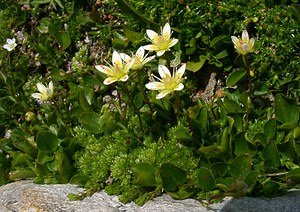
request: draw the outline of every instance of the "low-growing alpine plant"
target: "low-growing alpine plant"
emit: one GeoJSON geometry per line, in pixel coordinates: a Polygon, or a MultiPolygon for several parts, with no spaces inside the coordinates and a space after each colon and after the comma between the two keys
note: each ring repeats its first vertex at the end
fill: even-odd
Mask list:
{"type": "Polygon", "coordinates": [[[194,198],[207,203],[220,200],[226,196],[272,196],[280,194],[290,188],[298,187],[300,174],[299,159],[300,152],[299,99],[299,48],[297,44],[300,33],[298,29],[299,18],[295,12],[297,4],[286,4],[272,5],[251,0],[240,8],[241,0],[231,0],[224,2],[211,1],[207,4],[184,1],[166,3],[162,8],[161,1],[146,1],[142,4],[134,0],[114,0],[106,2],[89,1],[87,6],[86,1],[39,1],[0,3],[0,22],[2,48],[0,54],[0,184],[22,179],[32,178],[37,183],[75,183],[85,188],[84,193],[68,195],[72,201],[81,199],[103,189],[109,194],[116,195],[125,203],[133,201],[140,205],[165,192],[176,199],[194,198]],[[291,13],[289,22],[274,18],[274,25],[264,28],[273,15],[280,13],[291,13]],[[277,32],[280,39],[285,37],[285,26],[292,34],[288,43],[284,40],[278,40],[270,34],[272,30],[277,32]],[[139,11],[146,5],[149,9],[143,14],[139,11]],[[270,64],[273,60],[278,72],[270,64]],[[265,71],[270,66],[270,72],[265,71]]]}

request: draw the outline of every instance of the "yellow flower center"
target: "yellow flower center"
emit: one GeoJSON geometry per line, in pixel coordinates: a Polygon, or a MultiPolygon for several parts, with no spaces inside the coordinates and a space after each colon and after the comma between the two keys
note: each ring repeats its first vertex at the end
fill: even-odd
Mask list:
{"type": "Polygon", "coordinates": [[[169,48],[169,40],[166,40],[162,35],[158,35],[154,37],[153,42],[155,46],[156,44],[156,46],[160,48],[158,49],[164,50],[168,50],[169,48]]]}

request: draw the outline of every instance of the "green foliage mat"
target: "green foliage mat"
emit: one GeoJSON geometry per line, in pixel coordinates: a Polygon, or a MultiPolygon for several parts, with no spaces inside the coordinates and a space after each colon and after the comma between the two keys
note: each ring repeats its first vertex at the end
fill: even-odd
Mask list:
{"type": "MultiPolygon", "coordinates": [[[[290,188],[298,188],[300,176],[299,158],[300,152],[299,102],[300,90],[300,60],[299,56],[300,36],[300,6],[298,1],[290,0],[277,1],[239,0],[215,1],[163,0],[144,1],[128,0],[89,1],[77,0],[0,0],[0,42],[2,47],[0,53],[0,184],[33,177],[36,183],[75,183],[87,189],[80,195],[69,194],[71,200],[81,199],[103,189],[110,194],[118,195],[123,203],[133,201],[140,205],[165,191],[175,199],[194,198],[200,200],[216,201],[226,196],[272,196],[281,194],[290,188]],[[178,42],[169,48],[159,58],[152,50],[142,57],[157,56],[141,68],[121,75],[124,67],[116,69],[116,52],[122,52],[134,57],[137,49],[151,43],[163,48],[167,46],[167,40],[177,38],[178,42]],[[172,34],[159,37],[161,42],[155,43],[149,34],[149,28],[159,34],[166,23],[170,23],[172,34]],[[241,46],[234,46],[232,35],[240,39],[244,29],[255,42],[253,47],[249,47],[250,39],[241,41],[241,46]],[[163,91],[153,80],[170,87],[166,96],[158,100],[156,90],[163,91]],[[162,66],[176,73],[168,77],[162,66]],[[107,85],[108,77],[116,77],[117,81],[107,85]],[[15,45],[5,48],[12,41],[7,39],[15,38],[15,45]],[[239,54],[237,48],[243,48],[247,54],[239,54]],[[102,69],[116,71],[109,74],[102,69]],[[185,69],[183,77],[178,71],[185,69]]],[[[122,65],[130,63],[120,56],[122,65]]]]}

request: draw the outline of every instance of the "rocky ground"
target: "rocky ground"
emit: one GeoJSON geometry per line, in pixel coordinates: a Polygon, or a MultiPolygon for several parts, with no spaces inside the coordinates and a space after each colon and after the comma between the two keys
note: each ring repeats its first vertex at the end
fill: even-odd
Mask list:
{"type": "Polygon", "coordinates": [[[204,212],[208,211],[237,212],[243,211],[260,212],[264,211],[289,212],[300,211],[300,191],[291,191],[286,195],[273,198],[255,198],[245,197],[237,199],[229,198],[225,198],[223,202],[210,205],[205,207],[198,201],[192,199],[180,200],[175,200],[165,194],[151,201],[140,207],[133,203],[125,204],[121,203],[116,196],[110,196],[103,192],[96,193],[92,196],[80,201],[69,201],[67,195],[71,193],[78,193],[84,189],[71,184],[51,185],[39,185],[35,184],[30,180],[11,183],[0,187],[0,212],[10,212],[14,211],[27,212],[47,212],[51,211],[60,212],[112,212],[116,211],[137,212],[178,212],[182,211],[187,212],[204,212]]]}

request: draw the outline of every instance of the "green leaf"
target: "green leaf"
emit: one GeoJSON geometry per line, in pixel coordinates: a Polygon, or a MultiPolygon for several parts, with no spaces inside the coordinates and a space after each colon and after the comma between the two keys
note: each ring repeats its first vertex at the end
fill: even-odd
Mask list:
{"type": "Polygon", "coordinates": [[[275,136],[276,130],[276,120],[272,119],[270,120],[266,123],[265,122],[264,129],[264,134],[267,138],[267,140],[269,140],[275,136]]]}
{"type": "Polygon", "coordinates": [[[300,127],[296,127],[293,132],[293,135],[295,139],[300,137],[300,127]]]}
{"type": "Polygon", "coordinates": [[[197,185],[198,185],[205,191],[209,191],[215,188],[215,180],[212,174],[207,168],[203,167],[202,167],[198,170],[197,177],[197,185]]]}
{"type": "Polygon", "coordinates": [[[179,186],[185,183],[187,179],[187,175],[186,172],[181,169],[177,168],[177,167],[170,163],[165,163],[167,164],[163,164],[160,169],[160,173],[163,183],[163,188],[167,190],[165,191],[169,191],[172,192],[178,190],[178,186],[179,186]]]}
{"type": "Polygon", "coordinates": [[[275,97],[275,113],[277,120],[278,120],[283,123],[293,123],[298,122],[299,118],[299,107],[298,107],[296,99],[292,99],[287,97],[282,94],[277,94],[275,97]]]}
{"type": "Polygon", "coordinates": [[[115,116],[115,114],[109,111],[107,111],[102,115],[101,116],[99,122],[100,120],[100,129],[104,132],[109,134],[114,131],[118,127],[116,123],[115,116]]]}
{"type": "Polygon", "coordinates": [[[247,74],[245,70],[236,70],[231,73],[229,75],[226,82],[227,86],[233,86],[240,81],[245,78],[246,74],[247,74]]]}
{"type": "Polygon", "coordinates": [[[286,177],[292,180],[296,181],[300,181],[300,168],[296,168],[292,170],[287,173],[286,177]]]}
{"type": "Polygon", "coordinates": [[[70,37],[69,32],[65,31],[61,32],[55,32],[54,35],[56,39],[56,40],[61,47],[63,51],[64,50],[67,49],[70,45],[71,44],[71,40],[70,37]]]}
{"type": "Polygon", "coordinates": [[[58,143],[59,143],[58,139],[56,135],[50,132],[46,131],[42,131],[38,133],[36,139],[38,150],[47,153],[51,153],[56,151],[58,147],[58,143]]]}
{"type": "Polygon", "coordinates": [[[220,52],[216,55],[213,56],[217,59],[221,59],[227,56],[228,56],[228,54],[227,50],[224,50],[220,52]]]}
{"type": "Polygon", "coordinates": [[[35,172],[30,168],[21,168],[23,169],[19,169],[15,171],[10,172],[9,175],[9,180],[15,181],[17,180],[33,178],[36,176],[35,172]]]}
{"type": "Polygon", "coordinates": [[[264,193],[269,196],[275,195],[279,191],[280,187],[279,183],[278,183],[274,181],[266,181],[268,182],[264,183],[262,188],[264,193]]]}
{"type": "Polygon", "coordinates": [[[178,191],[174,192],[168,192],[167,190],[167,192],[172,198],[180,200],[188,198],[192,196],[195,192],[195,190],[194,189],[189,187],[190,186],[182,186],[184,187],[180,187],[178,191]]]}
{"type": "Polygon", "coordinates": [[[141,164],[136,164],[136,165],[132,167],[132,172],[134,176],[134,184],[138,185],[142,187],[157,187],[157,183],[156,179],[158,174],[158,169],[153,166],[147,163],[139,163],[141,164]]]}
{"type": "Polygon", "coordinates": [[[243,132],[241,133],[240,133],[234,136],[233,140],[234,148],[234,153],[236,156],[241,155],[245,155],[243,154],[249,153],[250,150],[249,149],[248,142],[245,137],[245,133],[243,132]]]}
{"type": "Polygon", "coordinates": [[[249,173],[251,170],[251,161],[252,163],[251,157],[247,154],[243,154],[245,155],[240,155],[233,159],[229,166],[231,174],[233,177],[238,178],[245,179],[245,178],[249,173]]]}
{"type": "Polygon", "coordinates": [[[273,164],[275,167],[279,167],[280,165],[280,159],[277,147],[273,141],[271,142],[269,142],[263,151],[263,156],[266,161],[267,159],[271,160],[273,164]]]}
{"type": "Polygon", "coordinates": [[[38,163],[43,164],[45,164],[46,163],[54,160],[54,156],[53,153],[43,152],[40,151],[38,154],[37,159],[38,163]]]}
{"type": "Polygon", "coordinates": [[[207,56],[202,55],[199,57],[199,61],[188,61],[186,65],[186,69],[193,72],[196,72],[202,68],[208,58],[207,57],[207,56]]]}
{"type": "Polygon", "coordinates": [[[90,178],[86,175],[83,175],[79,173],[77,174],[76,174],[73,176],[72,177],[70,180],[71,185],[72,184],[75,184],[81,186],[85,186],[89,179],[90,178]]]}
{"type": "Polygon", "coordinates": [[[92,108],[88,102],[84,93],[82,89],[81,89],[79,93],[79,103],[81,107],[84,112],[94,112],[92,108]]]}
{"type": "Polygon", "coordinates": [[[142,33],[133,31],[127,28],[124,28],[123,31],[125,35],[128,39],[130,41],[134,43],[138,43],[142,41],[144,39],[144,35],[142,33]]]}
{"type": "Polygon", "coordinates": [[[73,167],[70,160],[68,156],[64,151],[62,147],[60,147],[58,151],[55,154],[55,161],[58,161],[57,166],[57,172],[55,178],[61,183],[67,183],[72,175],[73,171],[73,167]]]}
{"type": "Polygon", "coordinates": [[[211,48],[216,46],[217,44],[221,42],[228,37],[225,35],[221,35],[216,37],[210,42],[209,46],[211,47],[211,48]]]}
{"type": "Polygon", "coordinates": [[[255,171],[251,171],[247,176],[246,175],[245,182],[248,186],[249,191],[251,192],[255,185],[259,177],[259,173],[255,171]]]}
{"type": "Polygon", "coordinates": [[[159,29],[159,25],[156,23],[148,19],[141,14],[136,10],[135,10],[133,6],[131,6],[127,0],[116,0],[117,4],[117,5],[123,12],[133,16],[137,21],[141,21],[146,23],[150,23],[150,24],[158,29],[159,29]]]}
{"type": "Polygon", "coordinates": [[[13,145],[16,147],[26,154],[33,158],[35,158],[36,157],[38,152],[37,151],[36,147],[32,145],[32,144],[27,141],[22,140],[20,139],[19,141],[15,141],[14,140],[13,145]]]}
{"type": "Polygon", "coordinates": [[[99,114],[98,114],[94,112],[84,112],[80,117],[79,122],[85,126],[88,130],[94,133],[99,133],[101,132],[100,123],[100,118],[99,114]]]}

